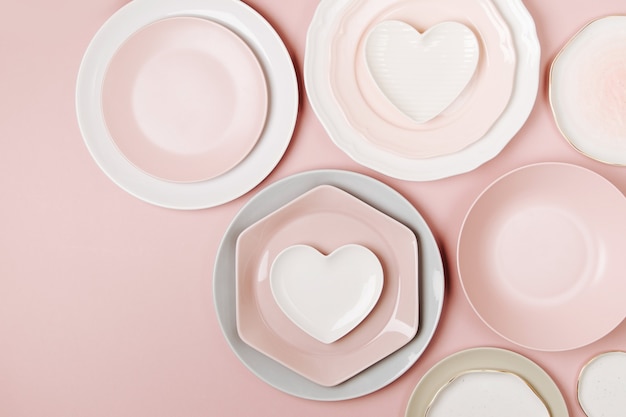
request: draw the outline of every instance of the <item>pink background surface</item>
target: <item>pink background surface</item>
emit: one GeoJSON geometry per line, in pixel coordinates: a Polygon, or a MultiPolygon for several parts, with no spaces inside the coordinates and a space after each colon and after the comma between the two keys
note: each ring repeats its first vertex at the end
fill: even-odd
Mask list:
{"type": "MultiPolygon", "coordinates": [[[[294,398],[263,383],[242,365],[228,347],[217,322],[212,300],[212,269],[218,244],[231,218],[258,188],[235,201],[217,208],[188,212],[164,209],[141,202],[114,185],[95,165],[82,142],[74,113],[74,89],[78,67],[84,50],[100,25],[126,1],[108,0],[4,1],[0,21],[0,187],[2,194],[0,212],[0,416],[20,417],[101,416],[321,416],[402,416],[414,385],[435,362],[463,348],[482,346],[508,347],[536,361],[553,376],[567,399],[571,417],[584,416],[575,400],[576,380],[580,367],[596,354],[609,349],[626,349],[626,323],[598,342],[579,350],[557,353],[544,353],[517,348],[490,331],[476,316],[463,296],[455,269],[455,245],[462,219],[477,194],[494,179],[513,168],[538,161],[559,161],[575,163],[598,171],[626,192],[626,168],[608,167],[576,153],[557,132],[548,104],[546,80],[550,62],[567,39],[589,20],[608,14],[626,14],[626,4],[620,0],[526,0],[526,4],[535,19],[542,47],[542,79],[538,102],[526,125],[497,158],[469,174],[429,183],[414,183],[392,180],[356,164],[331,143],[302,94],[300,114],[294,138],[282,162],[261,187],[293,173],[316,168],[349,169],[376,177],[400,191],[421,211],[437,237],[449,269],[447,296],[442,321],[431,345],[417,364],[393,384],[368,396],[349,401],[325,403],[294,398]]],[[[250,0],[250,4],[269,20],[286,41],[301,80],[306,30],[318,0],[250,0]]]]}

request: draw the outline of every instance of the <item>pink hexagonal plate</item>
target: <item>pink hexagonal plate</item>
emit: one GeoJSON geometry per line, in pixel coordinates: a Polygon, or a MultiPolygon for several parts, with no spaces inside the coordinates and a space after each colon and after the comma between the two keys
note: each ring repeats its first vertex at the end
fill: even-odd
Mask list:
{"type": "Polygon", "coordinates": [[[417,239],[407,227],[338,188],[322,185],[311,190],[246,229],[238,238],[236,254],[237,258],[237,325],[240,336],[247,344],[314,382],[324,386],[333,386],[345,381],[408,343],[416,334],[418,326],[418,262],[417,239]],[[273,259],[285,248],[297,244],[309,245],[324,253],[330,253],[336,248],[352,243],[362,245],[374,252],[381,261],[384,273],[383,291],[375,307],[363,322],[345,336],[331,344],[324,344],[297,327],[280,309],[272,295],[269,277],[273,259]]]}

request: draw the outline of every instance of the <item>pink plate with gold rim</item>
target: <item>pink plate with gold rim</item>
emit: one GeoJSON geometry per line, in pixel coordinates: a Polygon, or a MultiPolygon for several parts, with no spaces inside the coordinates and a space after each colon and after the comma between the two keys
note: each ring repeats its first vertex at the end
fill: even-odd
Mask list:
{"type": "Polygon", "coordinates": [[[499,178],[479,196],[466,216],[458,241],[458,270],[464,291],[473,308],[485,323],[503,337],[519,345],[536,350],[559,351],[582,347],[599,339],[614,329],[626,316],[626,305],[623,301],[626,285],[623,276],[626,264],[622,249],[626,246],[626,198],[613,184],[593,171],[573,165],[561,163],[541,163],[520,168],[499,178]]]}

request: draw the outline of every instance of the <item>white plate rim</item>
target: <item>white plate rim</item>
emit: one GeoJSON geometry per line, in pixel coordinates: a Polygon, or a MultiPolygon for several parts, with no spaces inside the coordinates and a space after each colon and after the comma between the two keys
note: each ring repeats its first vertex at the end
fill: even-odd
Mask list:
{"type": "Polygon", "coordinates": [[[225,233],[217,251],[213,279],[213,297],[218,320],[226,339],[234,353],[247,368],[259,378],[275,388],[296,397],[324,401],[337,401],[359,397],[376,391],[396,380],[410,368],[423,353],[431,341],[440,319],[445,295],[445,283],[443,262],[436,240],[426,222],[413,205],[395,190],[376,179],[354,172],[338,170],[318,170],[304,172],[290,176],[268,186],[248,201],[234,218],[225,233]],[[331,185],[344,190],[407,226],[418,237],[419,253],[420,329],[415,337],[405,346],[343,383],[333,387],[324,387],[314,383],[283,366],[245,344],[237,334],[235,307],[235,247],[237,237],[245,228],[307,191],[323,184],[331,185]]]}
{"type": "Polygon", "coordinates": [[[294,130],[298,111],[299,100],[297,80],[294,66],[289,53],[280,37],[269,23],[255,10],[238,0],[134,0],[121,8],[106,21],[94,36],[85,53],[79,69],[76,85],[76,111],[79,127],[84,141],[92,157],[103,172],[117,185],[132,195],[151,204],[174,209],[198,209],[216,206],[234,200],[258,185],[277,165],[287,148],[294,130]],[[124,40],[141,27],[158,20],[180,16],[196,17],[210,19],[227,27],[243,39],[255,53],[266,75],[269,97],[268,116],[264,130],[257,144],[243,161],[227,172],[211,180],[193,183],[176,183],[157,179],[135,168],[117,149],[108,134],[101,109],[101,87],[107,63],[124,40]]]}
{"type": "Polygon", "coordinates": [[[517,55],[516,75],[511,100],[500,117],[484,137],[458,152],[426,159],[412,159],[388,152],[372,144],[348,123],[331,91],[328,76],[329,58],[325,51],[329,46],[331,32],[338,16],[359,0],[321,0],[307,33],[304,67],[304,79],[307,96],[315,113],[334,143],[356,162],[391,177],[412,181],[431,181],[469,172],[497,156],[522,127],[533,109],[536,99],[539,85],[541,52],[534,21],[521,0],[492,0],[510,27],[517,55]]]}

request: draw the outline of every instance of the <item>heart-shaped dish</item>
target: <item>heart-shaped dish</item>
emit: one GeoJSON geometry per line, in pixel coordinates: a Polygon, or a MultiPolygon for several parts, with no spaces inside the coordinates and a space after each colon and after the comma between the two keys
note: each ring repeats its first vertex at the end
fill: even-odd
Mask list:
{"type": "MultiPolygon", "coordinates": [[[[496,156],[522,127],[534,105],[539,85],[540,63],[540,47],[533,19],[521,0],[504,0],[478,1],[450,0],[410,1],[336,0],[320,2],[308,31],[304,70],[304,78],[308,97],[317,116],[335,144],[357,162],[392,177],[415,181],[427,181],[448,177],[470,171],[496,156]],[[469,97],[478,92],[490,94],[493,90],[492,74],[486,75],[485,88],[478,88],[478,78],[457,101],[465,104],[460,107],[453,105],[445,115],[422,125],[414,123],[407,125],[407,118],[392,105],[377,88],[366,88],[371,79],[363,53],[359,53],[360,37],[371,26],[383,20],[396,19],[406,21],[408,15],[423,22],[407,21],[416,29],[423,31],[437,23],[433,18],[433,12],[438,12],[442,21],[456,20],[474,29],[479,39],[497,39],[510,28],[513,45],[503,42],[514,50],[515,64],[510,71],[513,82],[513,94],[505,95],[504,107],[492,109],[493,99],[478,100],[472,105],[469,97]],[[354,22],[355,27],[343,24],[347,15],[354,17],[357,12],[363,17],[354,22]],[[462,126],[459,119],[469,110],[479,110],[467,119],[469,125],[462,126]],[[437,156],[425,157],[422,152],[431,144],[437,156]],[[347,62],[340,68],[347,68],[345,73],[336,68],[338,58],[347,62]],[[484,5],[475,13],[468,13],[467,6],[484,5]],[[457,151],[442,149],[450,139],[457,151]],[[423,13],[408,13],[407,9],[422,7],[423,13]],[[454,142],[456,137],[470,141],[462,144],[454,142]],[[495,36],[483,34],[484,29],[492,31],[495,36]],[[385,128],[389,124],[396,127],[397,132],[385,128]],[[452,133],[443,128],[449,125],[454,129],[452,133]],[[406,134],[413,125],[414,131],[406,134]]],[[[500,41],[481,44],[481,57],[485,57],[488,52],[485,47],[499,48],[500,41]]],[[[493,75],[497,77],[509,72],[500,70],[493,75]]],[[[479,65],[477,76],[483,75],[479,65]]]]}
{"type": "Polygon", "coordinates": [[[236,254],[236,309],[237,329],[242,340],[250,346],[321,386],[334,386],[343,382],[407,344],[416,334],[419,321],[418,252],[416,236],[407,227],[341,189],[328,185],[320,185],[290,201],[244,230],[237,239],[236,254]],[[271,288],[271,266],[280,253],[293,245],[308,245],[327,255],[348,244],[358,244],[374,252],[382,265],[385,282],[380,298],[365,320],[343,337],[330,344],[321,342],[297,326],[278,305],[271,288]]]}
{"type": "Polygon", "coordinates": [[[459,151],[482,137],[504,111],[511,97],[515,77],[517,53],[508,24],[491,0],[462,1],[456,0],[398,2],[394,0],[353,0],[342,15],[337,16],[331,30],[329,42],[331,53],[328,65],[328,76],[333,95],[340,109],[340,114],[366,140],[380,149],[407,157],[423,159],[459,151]],[[401,21],[420,33],[425,33],[437,28],[441,24],[454,22],[470,29],[479,44],[479,57],[474,76],[471,81],[454,102],[438,116],[425,123],[416,123],[391,103],[372,78],[368,63],[367,40],[377,26],[389,21],[401,21]]]}
{"type": "Polygon", "coordinates": [[[430,28],[422,34],[410,25],[401,21],[389,20],[377,24],[366,37],[365,51],[368,68],[373,79],[389,101],[416,123],[424,123],[438,116],[458,98],[474,76],[479,58],[479,44],[472,30],[465,25],[457,22],[442,22],[430,28]]]}
{"type": "Polygon", "coordinates": [[[380,296],[383,286],[383,269],[381,263],[372,251],[363,246],[355,244],[348,244],[337,249],[328,255],[324,255],[309,245],[295,245],[286,248],[275,258],[270,271],[270,283],[273,296],[281,310],[299,327],[322,343],[332,343],[344,336],[362,322],[374,307],[380,296]]]}
{"type": "MultiPolygon", "coordinates": [[[[338,401],[364,396],[390,384],[410,369],[422,356],[432,340],[440,319],[445,297],[446,284],[442,259],[435,237],[423,218],[412,204],[396,191],[380,181],[366,175],[340,170],[317,170],[297,174],[280,180],[266,187],[250,199],[235,216],[225,232],[217,252],[213,277],[213,297],[217,318],[226,340],[233,352],[248,369],[264,382],[285,393],[301,398],[325,401],[338,401]],[[299,374],[244,342],[237,329],[237,268],[236,243],[241,233],[259,221],[305,193],[321,185],[332,185],[349,193],[368,205],[400,222],[417,236],[419,249],[419,331],[407,344],[338,385],[330,387],[320,385],[299,374]]],[[[379,302],[366,321],[352,332],[334,344],[332,350],[373,322],[372,318],[391,291],[388,279],[379,302]]],[[[285,325],[296,329],[304,338],[297,340],[298,346],[287,344],[287,352],[297,348],[304,339],[312,343],[308,350],[328,347],[303,333],[279,311],[278,317],[286,321],[285,325]]],[[[261,321],[259,333],[272,332],[272,324],[283,324],[276,321],[270,323],[261,321]]],[[[345,351],[350,360],[364,344],[356,341],[352,352],[345,351]]],[[[374,242],[380,245],[384,239],[380,237],[374,242]]],[[[395,259],[403,259],[392,256],[391,266],[395,264],[395,259]]],[[[287,327],[278,327],[277,332],[285,331],[287,327]]],[[[369,332],[376,332],[376,328],[369,328],[369,332]]],[[[390,243],[398,244],[394,238],[390,243]]],[[[265,317],[275,321],[276,317],[265,317]]]]}

